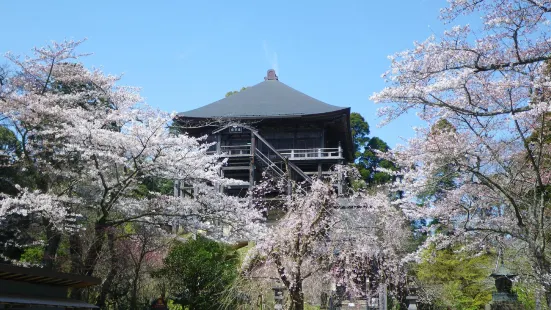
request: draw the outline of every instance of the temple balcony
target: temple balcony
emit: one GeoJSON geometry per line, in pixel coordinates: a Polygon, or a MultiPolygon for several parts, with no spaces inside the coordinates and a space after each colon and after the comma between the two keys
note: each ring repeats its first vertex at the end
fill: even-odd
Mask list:
{"type": "MultiPolygon", "coordinates": [[[[278,149],[277,151],[282,155],[292,161],[299,160],[312,160],[335,159],[344,159],[343,155],[343,151],[341,147],[335,148],[321,148],[299,149],[278,149]]],[[[250,144],[246,145],[242,145],[220,146],[219,150],[212,150],[207,153],[211,154],[219,154],[224,157],[247,157],[253,154],[250,144]]]]}
{"type": "Polygon", "coordinates": [[[251,146],[252,145],[249,144],[245,145],[238,145],[220,146],[220,148],[218,154],[220,154],[224,155],[228,157],[251,156],[253,153],[251,149],[251,146]]]}
{"type": "Polygon", "coordinates": [[[343,152],[341,147],[336,148],[322,148],[300,149],[279,149],[278,152],[290,160],[306,160],[329,159],[343,159],[343,152]]]}

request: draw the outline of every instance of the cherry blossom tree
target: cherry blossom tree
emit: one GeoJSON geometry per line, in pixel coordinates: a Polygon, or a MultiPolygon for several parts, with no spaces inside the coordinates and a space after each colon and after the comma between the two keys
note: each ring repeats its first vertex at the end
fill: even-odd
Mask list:
{"type": "Polygon", "coordinates": [[[132,280],[131,281],[132,286],[130,296],[130,309],[138,309],[138,301],[140,286],[145,282],[144,278],[144,269],[149,269],[150,274],[153,269],[158,269],[162,267],[162,260],[168,251],[170,238],[163,229],[150,225],[138,225],[134,226],[134,231],[128,238],[124,240],[124,248],[130,257],[131,269],[132,280]]]}
{"type": "Polygon", "coordinates": [[[389,121],[411,111],[416,111],[420,117],[427,122],[427,128],[417,128],[417,137],[410,140],[408,145],[397,148],[391,156],[399,166],[404,168],[401,182],[395,185],[405,194],[401,204],[410,217],[436,219],[440,226],[447,227],[448,233],[429,238],[429,242],[437,242],[441,245],[468,239],[471,248],[514,240],[532,262],[533,276],[546,293],[547,303],[551,307],[551,267],[549,243],[551,236],[549,144],[547,137],[549,124],[551,78],[546,72],[546,63],[551,57],[550,20],[551,2],[539,0],[450,0],[448,7],[442,10],[442,19],[451,23],[460,15],[482,16],[483,25],[479,29],[468,26],[455,26],[440,37],[432,36],[423,42],[416,42],[414,48],[391,56],[391,69],[384,74],[389,86],[371,97],[375,102],[388,104],[379,111],[389,121]],[[439,182],[453,182],[453,186],[443,189],[435,199],[428,199],[421,207],[416,197],[439,182]],[[450,124],[453,130],[443,130],[436,133],[429,129],[442,120],[450,124]]]}
{"type": "MultiPolygon", "coordinates": [[[[305,286],[321,286],[309,280],[326,282],[327,291],[331,282],[346,289],[354,297],[364,296],[366,275],[376,280],[376,284],[402,281],[402,259],[405,255],[402,246],[407,242],[409,235],[405,219],[400,210],[391,205],[388,195],[383,192],[373,195],[351,192],[346,197],[337,195],[333,186],[337,180],[337,175],[341,173],[350,176],[359,174],[356,170],[337,166],[333,180],[316,180],[310,185],[295,183],[285,178],[267,179],[255,188],[255,194],[259,199],[256,204],[261,206],[266,196],[280,197],[282,203],[274,207],[285,212],[263,236],[256,240],[255,247],[249,251],[243,265],[244,270],[251,276],[277,277],[288,290],[292,309],[297,310],[304,309],[305,295],[305,286]],[[374,271],[365,264],[366,261],[380,261],[378,270],[374,271]],[[293,188],[289,194],[289,187],[293,188]]],[[[369,289],[377,290],[377,284],[369,289]]],[[[317,291],[318,298],[322,291],[317,291]]]]}
{"type": "Polygon", "coordinates": [[[6,54],[17,73],[3,82],[0,97],[0,112],[3,116],[6,128],[13,130],[20,141],[22,155],[13,157],[13,165],[20,165],[22,170],[31,171],[36,181],[34,187],[20,188],[16,196],[3,195],[0,201],[0,219],[16,214],[39,219],[46,231],[45,265],[52,266],[63,233],[69,235],[72,271],[88,275],[94,274],[99,256],[113,228],[131,222],[178,225],[191,229],[204,229],[214,233],[218,231],[213,224],[230,226],[232,234],[227,238],[241,238],[256,229],[256,221],[262,216],[245,202],[221,194],[214,188],[237,182],[219,177],[219,168],[223,163],[219,158],[206,154],[210,145],[202,138],[196,139],[184,133],[174,134],[168,128],[173,116],[148,107],[140,96],[138,88],[117,85],[121,76],[107,75],[97,69],[87,70],[79,60],[83,55],[75,52],[81,42],[68,41],[34,49],[34,56],[22,58],[6,54]],[[194,186],[193,198],[174,197],[143,184],[150,179],[167,181],[178,180],[194,186]],[[93,233],[89,241],[82,240],[83,228],[93,233]]]}

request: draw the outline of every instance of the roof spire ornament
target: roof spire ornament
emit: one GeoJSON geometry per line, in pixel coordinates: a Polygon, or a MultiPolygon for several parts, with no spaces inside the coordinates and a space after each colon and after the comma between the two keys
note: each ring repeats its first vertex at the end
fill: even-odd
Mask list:
{"type": "Polygon", "coordinates": [[[267,72],[267,76],[263,79],[266,80],[278,80],[278,75],[277,77],[276,73],[274,69],[269,69],[267,72]]]}

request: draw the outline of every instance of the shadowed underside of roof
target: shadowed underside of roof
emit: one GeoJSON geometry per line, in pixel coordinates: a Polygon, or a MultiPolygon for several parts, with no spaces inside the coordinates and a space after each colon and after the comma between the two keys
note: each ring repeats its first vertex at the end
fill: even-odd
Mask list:
{"type": "Polygon", "coordinates": [[[99,307],[82,301],[67,298],[67,288],[83,288],[100,284],[102,280],[94,277],[57,272],[45,268],[16,266],[4,264],[0,264],[0,309],[11,308],[40,309],[46,308],[57,309],[95,309],[99,307]]]}
{"type": "Polygon", "coordinates": [[[56,309],[64,308],[67,309],[95,309],[100,307],[81,301],[65,298],[53,298],[41,297],[22,295],[0,295],[0,304],[17,305],[11,308],[16,309],[22,308],[31,309],[35,308],[33,306],[53,307],[56,309]]]}
{"type": "Polygon", "coordinates": [[[25,282],[29,283],[51,285],[77,288],[82,287],[86,287],[102,283],[100,279],[94,277],[79,275],[56,272],[46,269],[34,267],[23,267],[11,265],[0,264],[0,280],[5,280],[25,282]]]}
{"type": "Polygon", "coordinates": [[[276,118],[298,116],[322,114],[340,111],[346,112],[349,108],[339,107],[325,103],[296,90],[279,81],[271,69],[265,81],[248,88],[223,99],[199,108],[178,114],[178,117],[189,118],[276,118]]]}

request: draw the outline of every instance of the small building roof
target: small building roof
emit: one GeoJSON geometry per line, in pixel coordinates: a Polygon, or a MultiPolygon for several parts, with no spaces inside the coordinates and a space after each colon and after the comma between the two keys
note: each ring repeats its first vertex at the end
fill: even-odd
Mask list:
{"type": "Polygon", "coordinates": [[[499,266],[491,275],[492,277],[497,278],[502,277],[506,277],[511,278],[516,276],[515,274],[506,267],[502,261],[499,266]]]}
{"type": "MultiPolygon", "coordinates": [[[[51,309],[68,309],[66,308],[75,309],[95,309],[99,308],[98,306],[84,302],[83,301],[65,298],[56,298],[42,297],[23,295],[0,295],[0,304],[18,305],[24,308],[35,306],[54,307],[51,309]]],[[[20,308],[16,306],[15,308],[20,308]]]]}
{"type": "Polygon", "coordinates": [[[35,267],[24,267],[5,264],[0,264],[0,280],[5,280],[16,281],[39,284],[77,288],[82,288],[90,286],[101,284],[101,279],[89,276],[80,275],[57,272],[43,268],[35,267]]]}
{"type": "Polygon", "coordinates": [[[177,117],[189,118],[280,118],[332,113],[341,111],[344,113],[349,113],[349,108],[331,105],[311,97],[280,82],[274,70],[268,70],[268,74],[264,81],[225,98],[199,108],[185,112],[179,113],[177,117]]]}
{"type": "Polygon", "coordinates": [[[41,309],[45,308],[58,309],[95,309],[100,308],[95,305],[80,301],[67,298],[67,288],[83,288],[100,284],[102,280],[94,277],[56,272],[48,269],[35,267],[24,267],[5,264],[0,264],[0,309],[4,309],[1,305],[7,305],[7,308],[20,308],[41,309]]]}

